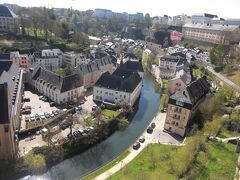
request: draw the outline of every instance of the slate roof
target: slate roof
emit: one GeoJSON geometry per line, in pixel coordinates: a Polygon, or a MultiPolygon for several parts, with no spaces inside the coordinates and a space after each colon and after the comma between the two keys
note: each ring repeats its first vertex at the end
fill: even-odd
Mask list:
{"type": "Polygon", "coordinates": [[[10,53],[0,53],[0,60],[10,60],[10,53]]]}
{"type": "Polygon", "coordinates": [[[64,92],[69,91],[71,90],[82,86],[82,82],[78,74],[73,74],[68,76],[62,77],[58,75],[51,71],[45,69],[39,66],[38,65],[37,70],[34,70],[32,74],[32,79],[35,80],[43,80],[47,83],[49,83],[58,89],[61,93],[64,92]]]}
{"type": "Polygon", "coordinates": [[[17,17],[17,15],[6,6],[2,5],[0,5],[0,16],[3,17],[17,17]]]}
{"type": "Polygon", "coordinates": [[[0,61],[0,124],[4,124],[9,122],[9,112],[8,107],[9,109],[8,102],[11,102],[14,103],[16,94],[15,95],[16,90],[15,88],[16,88],[19,82],[19,78],[20,70],[12,61],[0,61]]]}
{"type": "Polygon", "coordinates": [[[108,72],[107,72],[103,74],[102,75],[96,83],[95,86],[102,87],[109,89],[110,89],[127,92],[133,92],[134,90],[141,81],[142,80],[138,73],[134,72],[130,73],[129,71],[125,71],[119,70],[118,73],[114,72],[115,73],[111,74],[108,72]]]}
{"type": "Polygon", "coordinates": [[[166,55],[162,57],[159,59],[162,61],[177,62],[178,62],[180,58],[179,56],[166,55]]]}
{"type": "Polygon", "coordinates": [[[129,61],[125,62],[125,63],[120,65],[120,67],[124,67],[122,68],[135,72],[143,72],[144,71],[143,68],[141,61],[129,61]]]}
{"type": "Polygon", "coordinates": [[[194,81],[185,87],[183,90],[179,91],[178,91],[169,98],[169,103],[172,104],[177,105],[177,101],[183,103],[185,108],[191,109],[210,91],[210,85],[206,79],[206,77],[204,76],[194,81]]]}
{"type": "Polygon", "coordinates": [[[84,75],[85,74],[91,73],[101,70],[101,67],[111,64],[112,64],[111,58],[109,56],[105,56],[107,57],[104,57],[100,59],[95,59],[95,60],[90,62],[87,64],[78,65],[77,68],[77,70],[79,73],[84,75]]]}
{"type": "Polygon", "coordinates": [[[182,27],[187,28],[193,28],[200,29],[211,30],[226,31],[233,31],[238,29],[240,27],[237,25],[223,25],[225,26],[218,24],[213,24],[209,25],[205,24],[193,24],[189,23],[191,24],[186,24],[182,27]]]}

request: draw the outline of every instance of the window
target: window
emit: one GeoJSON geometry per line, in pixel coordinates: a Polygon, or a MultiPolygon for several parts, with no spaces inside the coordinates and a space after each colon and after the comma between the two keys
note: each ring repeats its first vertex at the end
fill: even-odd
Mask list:
{"type": "Polygon", "coordinates": [[[108,92],[105,92],[105,95],[108,95],[108,92]]]}
{"type": "Polygon", "coordinates": [[[124,100],[126,97],[126,95],[124,95],[124,100]]]}

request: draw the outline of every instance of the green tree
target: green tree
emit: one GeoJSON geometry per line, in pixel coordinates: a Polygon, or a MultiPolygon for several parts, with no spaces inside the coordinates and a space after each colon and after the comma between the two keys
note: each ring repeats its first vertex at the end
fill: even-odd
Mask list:
{"type": "Polygon", "coordinates": [[[216,66],[223,67],[224,61],[225,56],[228,54],[229,50],[229,49],[226,45],[220,44],[210,50],[210,57],[211,63],[215,65],[216,66]]]}

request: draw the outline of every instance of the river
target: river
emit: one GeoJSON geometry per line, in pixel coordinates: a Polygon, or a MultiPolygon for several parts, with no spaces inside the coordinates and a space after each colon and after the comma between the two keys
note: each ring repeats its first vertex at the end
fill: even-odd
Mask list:
{"type": "Polygon", "coordinates": [[[159,107],[160,99],[160,94],[156,87],[155,81],[152,76],[145,73],[143,81],[143,86],[139,102],[139,107],[130,125],[123,131],[118,131],[116,132],[104,141],[90,149],[85,152],[64,161],[54,166],[44,174],[36,176],[28,176],[23,179],[45,179],[49,180],[52,179],[63,180],[78,179],[83,176],[88,174],[94,170],[106,164],[115,158],[121,153],[125,151],[132,144],[133,144],[146,128],[158,111],[159,107]]]}

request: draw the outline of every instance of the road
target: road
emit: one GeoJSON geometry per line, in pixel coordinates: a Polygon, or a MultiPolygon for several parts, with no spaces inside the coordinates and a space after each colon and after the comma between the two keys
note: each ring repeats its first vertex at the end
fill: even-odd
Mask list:
{"type": "Polygon", "coordinates": [[[239,92],[240,92],[240,87],[230,80],[221,74],[216,72],[215,70],[208,66],[206,69],[212,73],[216,76],[222,81],[229,86],[233,88],[239,92]]]}
{"type": "Polygon", "coordinates": [[[183,139],[171,135],[163,131],[164,122],[165,122],[166,113],[158,113],[157,116],[151,121],[156,123],[156,126],[152,134],[148,134],[145,129],[143,134],[141,135],[145,137],[145,142],[143,143],[141,143],[141,147],[137,150],[133,150],[131,145],[130,149],[129,147],[130,154],[121,161],[119,162],[114,166],[106,171],[95,178],[93,179],[96,180],[102,180],[106,179],[112,175],[113,174],[120,170],[134,159],[148,144],[153,143],[167,144],[176,145],[184,145],[183,143],[183,139]]]}

